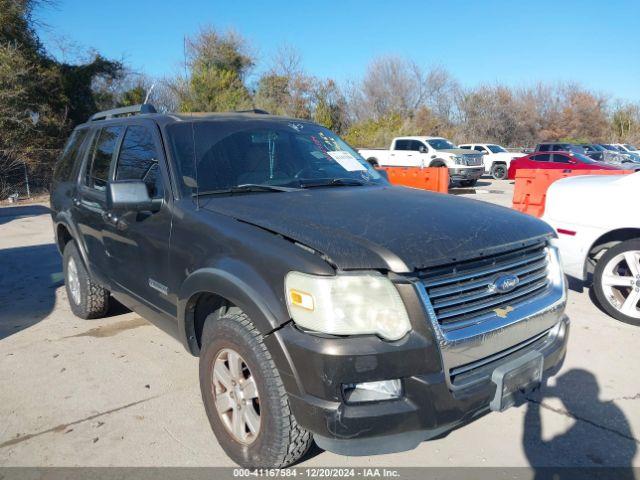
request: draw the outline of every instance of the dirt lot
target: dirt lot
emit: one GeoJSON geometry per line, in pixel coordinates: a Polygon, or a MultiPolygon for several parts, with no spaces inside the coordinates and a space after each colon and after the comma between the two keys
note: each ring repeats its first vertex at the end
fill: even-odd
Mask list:
{"type": "MultiPolygon", "coordinates": [[[[212,435],[201,402],[197,378],[197,359],[190,356],[177,342],[132,313],[116,308],[106,320],[84,321],[74,317],[69,310],[62,279],[60,258],[53,243],[51,223],[45,206],[34,204],[0,208],[0,429],[0,466],[232,466],[212,435]]],[[[525,405],[485,417],[438,440],[423,443],[415,451],[376,457],[342,457],[315,450],[302,466],[527,466],[532,465],[639,466],[640,420],[640,329],[607,318],[591,301],[587,290],[570,292],[568,310],[572,325],[568,356],[560,374],[540,396],[525,405]]],[[[470,197],[509,206],[513,186],[507,182],[481,181],[476,193],[466,192],[470,197]]]]}

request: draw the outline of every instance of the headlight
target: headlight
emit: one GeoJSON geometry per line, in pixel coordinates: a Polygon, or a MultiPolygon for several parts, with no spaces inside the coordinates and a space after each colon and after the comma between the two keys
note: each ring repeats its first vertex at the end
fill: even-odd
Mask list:
{"type": "Polygon", "coordinates": [[[412,329],[406,310],[398,292],[390,280],[379,274],[338,275],[329,277],[311,275],[298,272],[289,272],[285,279],[285,288],[289,313],[297,325],[315,331],[339,335],[374,334],[389,340],[398,340],[412,329]]]}
{"type": "Polygon", "coordinates": [[[464,157],[460,156],[454,156],[453,158],[455,162],[455,164],[460,165],[465,165],[465,161],[464,157]]]}
{"type": "Polygon", "coordinates": [[[554,244],[556,239],[552,239],[551,244],[547,247],[548,263],[548,268],[549,278],[554,285],[562,287],[565,291],[566,296],[566,288],[564,272],[561,263],[560,254],[558,248],[554,244]]]}

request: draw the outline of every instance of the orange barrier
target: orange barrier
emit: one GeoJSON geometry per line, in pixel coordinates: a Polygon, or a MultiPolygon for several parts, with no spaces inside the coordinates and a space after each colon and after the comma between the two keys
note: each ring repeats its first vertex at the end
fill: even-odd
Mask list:
{"type": "Polygon", "coordinates": [[[433,191],[443,193],[447,193],[449,184],[449,174],[447,168],[439,167],[429,167],[425,168],[415,167],[380,167],[380,169],[386,171],[389,179],[392,184],[433,191]]]}
{"type": "Polygon", "coordinates": [[[513,196],[513,209],[538,217],[542,216],[544,212],[547,191],[550,185],[555,181],[562,178],[581,175],[619,175],[633,173],[635,171],[627,170],[572,170],[550,169],[520,169],[516,171],[514,195],[513,196]]]}

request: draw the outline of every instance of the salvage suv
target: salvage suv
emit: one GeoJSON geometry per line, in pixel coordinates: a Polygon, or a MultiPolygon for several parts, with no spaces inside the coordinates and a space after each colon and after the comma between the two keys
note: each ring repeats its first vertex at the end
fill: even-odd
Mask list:
{"type": "Polygon", "coordinates": [[[500,411],[517,402],[521,392],[538,387],[560,365],[565,355],[569,324],[564,312],[566,291],[552,229],[540,220],[501,207],[458,197],[393,186],[333,132],[307,121],[271,116],[261,111],[194,115],[158,114],[149,104],[99,113],[75,129],[57,166],[51,195],[52,217],[71,309],[79,318],[99,318],[107,313],[111,296],[178,339],[190,353],[199,357],[199,376],[204,407],[220,445],[233,460],[244,467],[284,467],[300,460],[314,440],[320,448],[346,455],[371,455],[412,449],[422,441],[437,437],[491,410],[500,411]]]}

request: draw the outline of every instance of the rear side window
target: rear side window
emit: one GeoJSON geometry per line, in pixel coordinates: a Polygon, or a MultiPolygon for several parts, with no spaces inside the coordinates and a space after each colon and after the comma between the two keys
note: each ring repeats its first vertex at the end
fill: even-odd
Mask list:
{"type": "Polygon", "coordinates": [[[127,127],[118,158],[115,177],[116,180],[140,180],[146,182],[151,198],[158,198],[162,196],[163,192],[162,178],[159,169],[157,153],[153,135],[147,127],[137,125],[127,127]]]}
{"type": "Polygon", "coordinates": [[[480,146],[476,146],[475,145],[474,150],[481,152],[485,152],[486,151],[484,147],[480,146]]]}
{"type": "Polygon", "coordinates": [[[549,162],[550,160],[551,155],[549,154],[537,154],[539,155],[534,155],[529,158],[532,160],[538,162],[549,162]]]}
{"type": "Polygon", "coordinates": [[[408,140],[396,140],[394,149],[397,150],[410,150],[410,143],[412,143],[408,140]]]}
{"type": "Polygon", "coordinates": [[[54,170],[54,179],[57,181],[66,181],[70,178],[75,162],[83,142],[87,135],[88,129],[77,129],[72,133],[54,170]]]}
{"type": "Polygon", "coordinates": [[[105,127],[99,131],[94,138],[94,146],[90,163],[87,168],[85,183],[88,187],[100,190],[105,190],[108,179],[110,167],[117,141],[123,129],[122,126],[105,127]]]}

